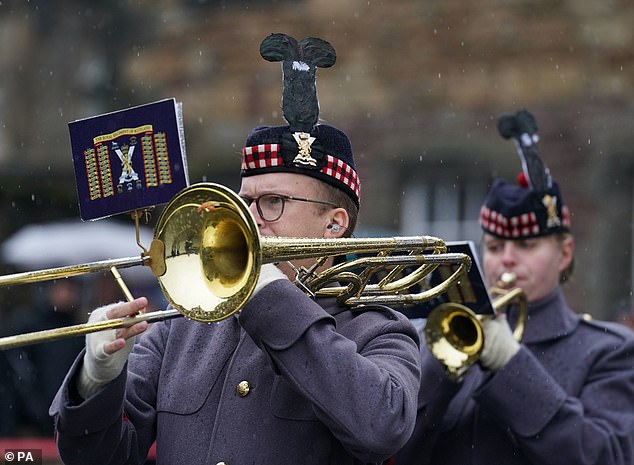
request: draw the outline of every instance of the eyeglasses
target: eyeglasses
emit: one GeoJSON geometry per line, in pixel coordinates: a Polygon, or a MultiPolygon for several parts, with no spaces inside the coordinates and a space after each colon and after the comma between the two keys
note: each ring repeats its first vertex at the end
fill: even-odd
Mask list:
{"type": "Polygon", "coordinates": [[[296,197],[288,195],[276,194],[270,193],[272,194],[264,194],[256,198],[241,196],[248,206],[255,202],[257,210],[260,216],[264,221],[271,222],[277,221],[283,214],[286,201],[296,201],[307,202],[331,206],[336,209],[338,206],[332,202],[296,197]]]}

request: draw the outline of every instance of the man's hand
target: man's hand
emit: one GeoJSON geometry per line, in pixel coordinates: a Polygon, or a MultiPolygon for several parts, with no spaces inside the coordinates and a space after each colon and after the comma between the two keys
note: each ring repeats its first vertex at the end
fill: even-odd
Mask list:
{"type": "MultiPolygon", "coordinates": [[[[79,374],[77,388],[80,395],[86,399],[95,393],[102,387],[117,377],[121,372],[133,347],[135,336],[146,330],[148,326],[148,322],[142,321],[130,327],[90,333],[86,335],[86,352],[84,356],[84,362],[79,374]]],[[[147,298],[139,298],[127,303],[117,303],[98,308],[91,313],[88,322],[92,323],[112,319],[134,316],[145,311],[147,304],[147,298]]]]}
{"type": "Polygon", "coordinates": [[[486,319],[481,323],[484,331],[484,347],[480,359],[480,363],[483,367],[493,371],[497,371],[505,366],[512,357],[519,351],[520,345],[514,338],[510,327],[506,319],[506,315],[503,314],[494,319],[486,319]]]}
{"type": "MultiPolygon", "coordinates": [[[[111,355],[125,347],[128,341],[146,330],[148,326],[148,322],[140,322],[130,327],[96,333],[88,334],[86,339],[102,339],[104,343],[103,352],[107,355],[111,355]]],[[[147,299],[143,297],[126,303],[122,303],[112,304],[98,309],[90,314],[89,322],[128,317],[134,316],[140,313],[145,313],[147,306],[147,299]]]]}

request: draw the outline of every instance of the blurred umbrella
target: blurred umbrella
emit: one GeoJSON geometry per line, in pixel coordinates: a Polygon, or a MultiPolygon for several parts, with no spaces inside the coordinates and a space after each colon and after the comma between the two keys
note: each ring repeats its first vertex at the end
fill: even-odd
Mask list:
{"type": "MultiPolygon", "coordinates": [[[[72,265],[117,258],[140,256],[142,249],[137,245],[134,223],[126,224],[120,222],[105,220],[82,222],[78,220],[66,220],[25,226],[8,238],[0,247],[0,256],[4,262],[26,270],[72,265]]],[[[153,236],[152,231],[147,228],[140,228],[140,241],[148,249],[153,236]]]]}
{"type": "MultiPolygon", "coordinates": [[[[66,220],[25,226],[16,232],[0,245],[0,259],[4,264],[11,265],[25,272],[89,263],[105,260],[132,257],[140,257],[143,251],[136,241],[135,226],[131,219],[129,223],[104,219],[96,221],[66,220]]],[[[164,307],[167,302],[150,268],[141,265],[119,270],[124,281],[129,288],[133,296],[145,295],[153,306],[164,307]]],[[[84,297],[92,301],[87,305],[108,303],[123,296],[109,272],[83,274],[83,283],[89,291],[84,297]]],[[[153,238],[153,231],[146,227],[140,227],[139,237],[141,244],[148,249],[153,238]]]]}

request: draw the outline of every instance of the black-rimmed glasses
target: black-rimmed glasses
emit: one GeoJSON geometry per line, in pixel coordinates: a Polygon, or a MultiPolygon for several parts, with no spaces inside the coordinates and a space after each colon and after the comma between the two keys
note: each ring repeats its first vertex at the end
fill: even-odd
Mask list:
{"type": "Polygon", "coordinates": [[[286,201],[297,201],[315,203],[330,206],[334,208],[338,207],[335,203],[319,200],[303,198],[287,195],[269,193],[271,194],[264,194],[256,198],[252,198],[245,196],[241,196],[248,206],[255,202],[257,210],[260,216],[264,221],[271,222],[277,221],[283,214],[286,201]]]}

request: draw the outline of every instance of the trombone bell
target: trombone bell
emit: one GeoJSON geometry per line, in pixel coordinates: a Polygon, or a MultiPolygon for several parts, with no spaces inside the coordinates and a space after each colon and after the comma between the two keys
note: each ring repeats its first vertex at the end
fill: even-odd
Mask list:
{"type": "Polygon", "coordinates": [[[262,261],[260,241],[254,219],[245,204],[234,193],[224,186],[208,184],[196,184],[182,191],[169,202],[157,223],[155,235],[165,246],[165,273],[157,277],[160,286],[168,301],[185,316],[194,320],[204,322],[221,321],[241,309],[250,296],[257,281],[262,261]]]}

